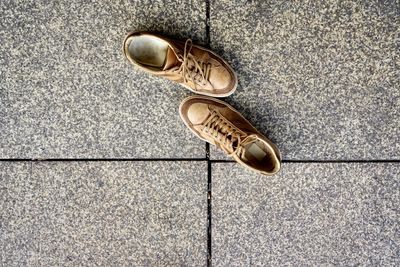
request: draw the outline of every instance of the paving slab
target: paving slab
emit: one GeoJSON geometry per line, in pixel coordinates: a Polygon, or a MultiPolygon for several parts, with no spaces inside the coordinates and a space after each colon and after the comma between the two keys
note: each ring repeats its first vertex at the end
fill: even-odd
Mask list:
{"type": "Polygon", "coordinates": [[[0,227],[0,265],[9,266],[29,265],[34,266],[205,266],[207,261],[207,164],[202,162],[46,162],[29,164],[9,163],[0,163],[0,227]]]}
{"type": "MultiPolygon", "coordinates": [[[[236,93],[226,100],[239,110],[265,134],[278,144],[284,158],[293,160],[400,159],[400,52],[399,45],[400,23],[400,7],[396,1],[302,1],[298,2],[286,1],[258,1],[223,0],[211,2],[210,35],[212,48],[222,55],[231,63],[238,74],[240,85],[236,93]]],[[[213,159],[223,159],[222,154],[213,149],[213,159]]]]}
{"type": "Polygon", "coordinates": [[[213,266],[400,266],[400,207],[400,163],[349,163],[345,164],[321,163],[300,163],[284,164],[281,172],[277,176],[268,177],[257,175],[233,163],[214,163],[212,167],[212,248],[213,266]]]}
{"type": "Polygon", "coordinates": [[[172,1],[152,0],[108,2],[103,0],[93,1],[74,0],[70,1],[55,1],[35,0],[13,1],[6,0],[1,2],[0,11],[2,18],[0,24],[0,123],[0,158],[173,158],[204,157],[204,144],[193,137],[180,121],[178,111],[179,102],[188,94],[188,90],[168,81],[153,77],[134,68],[125,59],[122,52],[122,42],[127,32],[140,30],[155,31],[177,38],[192,38],[197,43],[205,43],[205,1],[172,1]]]}
{"type": "Polygon", "coordinates": [[[39,225],[39,219],[41,208],[38,203],[38,198],[37,193],[40,187],[38,180],[30,179],[31,163],[12,163],[0,162],[0,266],[36,266],[38,261],[37,252],[39,249],[38,235],[39,225]]]}

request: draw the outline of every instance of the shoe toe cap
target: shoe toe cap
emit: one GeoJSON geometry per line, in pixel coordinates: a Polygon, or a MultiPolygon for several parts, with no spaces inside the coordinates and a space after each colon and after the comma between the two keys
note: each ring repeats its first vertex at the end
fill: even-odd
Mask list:
{"type": "Polygon", "coordinates": [[[194,103],[190,105],[187,112],[187,117],[192,124],[194,125],[199,124],[205,121],[209,115],[208,105],[204,103],[194,103]]]}
{"type": "Polygon", "coordinates": [[[232,79],[230,72],[226,69],[221,66],[211,71],[209,80],[213,87],[218,90],[219,89],[224,89],[231,85],[232,79]]]}

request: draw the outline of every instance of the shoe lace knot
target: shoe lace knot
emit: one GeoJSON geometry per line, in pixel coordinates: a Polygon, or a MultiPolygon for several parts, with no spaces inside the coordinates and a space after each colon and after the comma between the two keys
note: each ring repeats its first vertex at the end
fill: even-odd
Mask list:
{"type": "Polygon", "coordinates": [[[181,75],[185,83],[192,80],[196,90],[196,85],[205,86],[209,80],[211,69],[211,64],[197,59],[191,52],[193,44],[191,39],[187,39],[185,43],[183,55],[178,55],[178,60],[182,63],[179,68],[174,69],[173,71],[181,75]]]}
{"type": "Polygon", "coordinates": [[[206,134],[210,136],[217,141],[217,146],[218,146],[230,155],[236,154],[241,155],[243,149],[241,145],[243,136],[242,132],[228,121],[224,116],[217,112],[212,110],[210,116],[203,124],[202,131],[206,134]]]}

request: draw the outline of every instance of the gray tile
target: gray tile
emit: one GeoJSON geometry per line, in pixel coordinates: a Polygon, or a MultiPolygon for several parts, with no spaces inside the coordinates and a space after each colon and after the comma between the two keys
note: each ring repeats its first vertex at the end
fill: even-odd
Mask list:
{"type": "Polygon", "coordinates": [[[213,181],[212,188],[212,205],[213,209],[212,220],[212,252],[213,266],[400,266],[400,208],[400,167],[400,163],[330,164],[302,164],[298,163],[284,164],[281,172],[277,176],[267,177],[256,175],[234,163],[212,164],[213,181]]]}
{"type": "Polygon", "coordinates": [[[27,158],[95,158],[200,157],[204,157],[204,144],[193,137],[180,121],[178,111],[179,102],[188,94],[187,90],[166,80],[160,80],[133,68],[125,59],[122,52],[122,42],[126,33],[133,30],[144,30],[155,31],[181,38],[192,37],[196,42],[203,43],[205,38],[205,3],[201,1],[152,1],[148,0],[111,2],[101,0],[89,2],[80,0],[66,1],[51,1],[37,0],[11,1],[2,1],[0,11],[2,18],[0,25],[0,78],[0,158],[22,157],[27,158]]]}
{"type": "Polygon", "coordinates": [[[14,163],[0,162],[0,266],[34,266],[38,264],[39,243],[37,239],[37,235],[39,222],[40,206],[38,205],[36,192],[38,192],[40,186],[37,180],[31,178],[30,173],[31,168],[29,163],[14,163]]]}
{"type": "Polygon", "coordinates": [[[1,230],[6,232],[5,238],[1,234],[0,243],[3,247],[1,260],[9,267],[20,263],[31,263],[31,256],[34,252],[36,256],[34,265],[51,266],[205,266],[207,257],[207,173],[207,164],[203,162],[46,162],[33,164],[32,176],[26,175],[25,167],[14,163],[11,169],[5,164],[1,165],[3,173],[11,177],[0,180],[0,186],[10,197],[1,198],[1,205],[9,207],[7,211],[0,211],[4,217],[1,230]]]}
{"type": "MultiPolygon", "coordinates": [[[[398,38],[400,33],[400,7],[396,1],[303,1],[299,2],[277,1],[223,1],[211,1],[211,47],[225,57],[237,71],[240,82],[239,90],[226,100],[237,108],[264,133],[279,145],[285,159],[332,159],[400,159],[400,55],[398,38]]],[[[221,154],[213,153],[216,158],[221,158],[221,154]]]]}

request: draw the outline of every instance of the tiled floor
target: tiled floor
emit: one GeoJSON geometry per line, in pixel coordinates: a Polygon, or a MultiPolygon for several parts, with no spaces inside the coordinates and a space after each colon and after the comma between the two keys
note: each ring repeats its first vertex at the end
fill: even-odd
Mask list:
{"type": "Polygon", "coordinates": [[[290,1],[190,0],[55,1],[7,0],[1,2],[0,39],[0,207],[0,266],[281,266],[285,265],[336,266],[400,266],[400,6],[398,1],[290,1]],[[242,168],[211,147],[196,139],[180,120],[177,112],[180,101],[190,93],[172,82],[158,79],[133,68],[122,58],[121,43],[125,34],[133,30],[156,31],[180,38],[190,37],[196,42],[210,47],[225,57],[238,73],[240,84],[235,94],[226,99],[278,145],[283,153],[283,170],[274,177],[261,177],[242,168]]]}
{"type": "MultiPolygon", "coordinates": [[[[366,1],[360,4],[353,1],[301,1],[293,3],[289,1],[238,1],[223,0],[211,2],[211,47],[229,59],[238,73],[241,85],[237,92],[227,100],[240,110],[255,124],[279,144],[285,159],[296,160],[343,160],[366,159],[371,160],[400,159],[400,71],[400,51],[399,47],[400,7],[398,1],[366,1]]],[[[224,158],[220,154],[213,153],[216,159],[224,158]]]]}
{"type": "Polygon", "coordinates": [[[75,266],[200,266],[206,264],[207,250],[207,163],[203,162],[145,162],[0,162],[1,185],[2,193],[0,197],[1,237],[0,242],[2,266],[56,266],[60,265],[75,266]]]}
{"type": "Polygon", "coordinates": [[[400,163],[287,163],[279,174],[269,179],[243,170],[238,165],[215,163],[213,167],[213,206],[212,229],[213,259],[215,266],[262,266],[267,264],[273,266],[393,266],[400,264],[399,252],[400,208],[400,163]]]}

